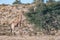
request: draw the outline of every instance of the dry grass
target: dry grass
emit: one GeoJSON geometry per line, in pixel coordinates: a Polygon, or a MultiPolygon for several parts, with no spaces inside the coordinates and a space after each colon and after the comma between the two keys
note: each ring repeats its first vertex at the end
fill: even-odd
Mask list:
{"type": "Polygon", "coordinates": [[[24,35],[26,36],[0,36],[0,40],[60,40],[60,36],[50,36],[44,35],[46,36],[42,35],[44,36],[30,36],[24,35]]]}

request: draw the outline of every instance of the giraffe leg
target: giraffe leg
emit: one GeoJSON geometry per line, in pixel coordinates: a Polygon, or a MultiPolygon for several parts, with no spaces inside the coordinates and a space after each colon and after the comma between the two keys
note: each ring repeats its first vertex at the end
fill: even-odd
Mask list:
{"type": "Polygon", "coordinates": [[[14,26],[14,24],[11,24],[11,32],[14,36],[15,33],[14,26]]]}

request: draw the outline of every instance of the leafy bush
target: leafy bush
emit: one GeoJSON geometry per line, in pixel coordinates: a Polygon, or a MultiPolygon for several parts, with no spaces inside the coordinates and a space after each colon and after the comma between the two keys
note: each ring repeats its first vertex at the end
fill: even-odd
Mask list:
{"type": "MultiPolygon", "coordinates": [[[[36,4],[35,8],[36,7],[37,7],[35,12],[33,11],[35,10],[33,10],[25,15],[27,16],[27,17],[30,22],[35,24],[35,27],[38,27],[39,29],[43,29],[50,34],[50,33],[52,30],[56,30],[56,32],[59,28],[60,30],[60,3],[56,2],[54,3],[45,3],[47,4],[42,3],[36,4]]],[[[30,7],[30,9],[31,9],[31,8],[30,7]]]]}

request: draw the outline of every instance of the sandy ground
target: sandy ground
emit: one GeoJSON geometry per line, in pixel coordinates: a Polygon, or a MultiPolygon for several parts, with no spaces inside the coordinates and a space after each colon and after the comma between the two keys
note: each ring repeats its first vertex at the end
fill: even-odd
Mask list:
{"type": "Polygon", "coordinates": [[[22,37],[18,36],[0,36],[0,40],[60,40],[60,36],[20,36],[22,37]]]}

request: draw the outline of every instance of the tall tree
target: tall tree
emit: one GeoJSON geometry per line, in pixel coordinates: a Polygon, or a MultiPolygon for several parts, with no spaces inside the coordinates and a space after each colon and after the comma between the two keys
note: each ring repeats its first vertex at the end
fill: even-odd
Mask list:
{"type": "Polygon", "coordinates": [[[21,4],[21,1],[19,0],[14,0],[16,1],[12,3],[14,4],[21,4]]]}
{"type": "Polygon", "coordinates": [[[47,2],[54,2],[56,0],[50,0],[47,2]]]}

